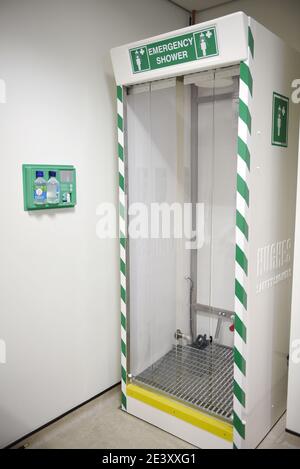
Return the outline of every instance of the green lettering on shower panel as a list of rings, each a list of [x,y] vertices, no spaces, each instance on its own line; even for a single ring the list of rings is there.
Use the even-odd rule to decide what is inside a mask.
[[[212,26],[207,28],[181,35],[172,37],[164,40],[137,47],[129,50],[132,69],[133,73],[139,73],[188,62],[194,61],[211,57],[219,54],[216,27]]]

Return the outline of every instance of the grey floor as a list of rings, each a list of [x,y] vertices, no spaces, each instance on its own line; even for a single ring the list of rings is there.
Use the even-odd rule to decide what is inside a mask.
[[[116,387],[108,392],[21,442],[16,447],[25,445],[29,449],[47,449],[86,448],[135,449],[139,448],[150,449],[185,449],[194,447],[187,443],[165,432],[123,412],[119,408],[119,397],[120,389]],[[277,448],[300,449],[300,438],[286,433],[285,428],[285,417],[283,417],[260,445],[260,449]]]

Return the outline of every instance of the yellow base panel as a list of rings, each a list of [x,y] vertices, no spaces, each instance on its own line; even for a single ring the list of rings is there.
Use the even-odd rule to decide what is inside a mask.
[[[197,410],[184,405],[172,399],[148,390],[133,384],[129,384],[127,387],[127,395],[149,405],[202,429],[228,441],[233,442],[233,426],[230,424],[217,419],[201,412]]]

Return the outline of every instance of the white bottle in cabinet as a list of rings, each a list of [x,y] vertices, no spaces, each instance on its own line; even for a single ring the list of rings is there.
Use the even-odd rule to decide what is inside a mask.
[[[54,171],[49,171],[49,179],[47,183],[47,203],[50,204],[58,204],[60,200],[60,186],[59,182],[56,178],[56,172]]]

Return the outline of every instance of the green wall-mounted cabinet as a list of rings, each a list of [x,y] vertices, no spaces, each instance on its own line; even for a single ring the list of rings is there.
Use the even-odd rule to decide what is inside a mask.
[[[57,209],[70,208],[76,206],[76,171],[74,166],[66,165],[32,165],[24,164],[22,168],[23,172],[24,211],[36,210]],[[51,177],[54,184],[50,185],[47,183]],[[55,197],[53,199],[53,189],[55,193]],[[51,198],[50,196],[51,189]]]

